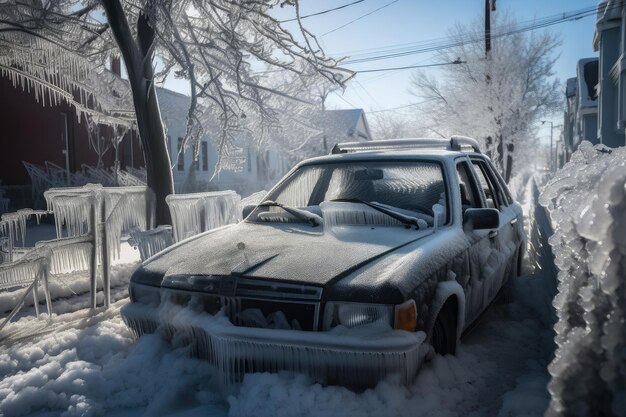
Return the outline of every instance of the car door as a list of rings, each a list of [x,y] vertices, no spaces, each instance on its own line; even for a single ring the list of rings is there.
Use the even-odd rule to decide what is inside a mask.
[[[466,323],[469,324],[481,313],[491,300],[491,289],[499,271],[494,266],[494,260],[497,256],[497,231],[489,230],[466,230],[465,232],[470,244],[469,250],[470,268],[469,282],[461,283],[465,290],[466,304]],[[460,189],[461,203],[460,207],[463,212],[469,208],[485,208],[486,204],[469,159],[465,157],[457,160],[456,171]]]
[[[518,213],[513,208],[513,201],[503,188],[497,178],[497,175],[490,163],[483,158],[477,157],[471,157],[472,164],[487,206],[496,209],[500,212],[500,223],[497,231],[497,235],[494,239],[496,253],[495,264],[498,270],[489,293],[489,298],[492,299],[510,276],[513,269],[517,267],[516,262],[517,249],[519,245],[518,222]]]

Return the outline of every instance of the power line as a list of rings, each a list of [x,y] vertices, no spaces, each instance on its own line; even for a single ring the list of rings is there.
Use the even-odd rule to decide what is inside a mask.
[[[310,14],[306,15],[300,17],[300,19],[304,19],[307,18],[324,14],[338,10],[339,10],[362,2],[366,0],[357,0],[350,3],[330,9]],[[288,19],[280,21],[278,22],[283,23],[284,23],[298,20],[297,16],[296,18]]]
[[[391,111],[399,110],[405,108],[417,106],[428,102],[433,100],[423,100],[425,101],[415,103],[411,103],[406,105],[390,108],[371,111],[365,112],[369,114],[386,112]]]
[[[394,0],[370,12],[360,16],[359,17],[348,22],[327,32],[326,32],[321,35],[322,37],[328,34],[332,33],[349,25],[372,14],[385,8],[395,3],[400,0]]]
[[[368,84],[391,76],[395,73],[392,71],[389,72],[387,72],[376,74],[370,77],[363,80],[361,84]],[[432,59],[429,56],[428,58],[419,60],[419,61],[413,63],[410,65],[420,65]]]
[[[467,61],[462,61],[459,59],[452,62],[439,63],[420,65],[413,65],[398,67],[382,68],[362,70],[354,71],[357,73],[368,73],[375,72],[392,71],[409,69],[418,68],[423,68],[440,66],[455,65],[467,63]]]
[[[353,108],[357,108],[357,106],[356,106],[346,99],[341,95],[340,95],[335,91],[333,91],[334,94],[342,100]]]
[[[368,97],[370,97],[375,104],[380,107],[380,104],[376,99],[362,84],[358,79],[356,76],[353,81],[365,92]]]
[[[391,67],[370,69],[358,70],[352,71],[356,74],[364,73],[385,72],[419,68],[423,68],[453,65],[464,64],[468,61],[463,61],[458,58],[455,61],[439,63],[408,65],[409,66]],[[270,73],[280,72],[287,71],[286,69],[280,69],[265,71],[254,73],[254,75],[258,75]],[[365,88],[359,83],[363,89]]]
[[[381,53],[387,53],[409,51],[419,47],[426,47],[434,45],[445,45],[450,42],[450,37],[446,37],[429,40],[391,45],[386,47],[382,47],[367,49],[352,51],[347,51],[337,55],[352,55],[353,59],[361,57],[366,58],[373,55],[377,56]],[[528,27],[534,25],[539,25],[548,22],[552,22],[556,20],[576,20],[585,17],[591,13],[595,14],[597,10],[595,6],[568,12],[536,19],[534,19],[517,23],[517,27]],[[354,55],[353,52],[364,52],[367,51],[374,51]],[[588,14],[581,16],[581,14]]]
[[[362,54],[363,57],[344,61],[343,64],[353,64],[395,58],[404,56],[436,51],[465,45],[471,43],[482,42],[482,36],[474,35],[470,34],[459,39],[451,41],[449,38],[441,38],[428,41],[417,42],[411,47],[395,48],[384,50],[379,50],[379,54],[375,55],[367,54]],[[551,16],[522,23],[501,32],[492,32],[491,37],[493,39],[542,28],[595,15],[599,9],[595,6]]]

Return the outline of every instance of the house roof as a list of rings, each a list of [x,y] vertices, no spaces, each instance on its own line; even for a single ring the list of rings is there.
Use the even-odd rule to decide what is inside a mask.
[[[370,140],[371,136],[363,109],[341,109],[339,110],[325,110],[320,112],[313,118],[315,123],[324,129],[324,135],[340,137],[353,136],[361,136],[361,139]],[[363,120],[363,127],[362,131],[357,131],[361,120]],[[367,137],[365,139],[363,135]]]
[[[593,50],[597,52],[600,47],[601,38],[600,33],[604,30],[617,26],[620,24],[622,5],[616,0],[599,0],[598,5],[598,9],[596,21],[596,26],[592,42]]]
[[[320,135],[343,140],[351,136],[356,140],[370,140],[372,139],[368,124],[363,109],[340,109],[338,110],[327,110],[315,112],[311,116],[311,124],[321,130]],[[190,102],[190,97],[165,88],[157,87],[157,94],[162,116],[166,123],[186,124],[187,113]]]

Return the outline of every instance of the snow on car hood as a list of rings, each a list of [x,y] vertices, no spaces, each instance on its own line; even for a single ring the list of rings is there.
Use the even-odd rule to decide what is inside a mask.
[[[339,278],[394,250],[431,233],[431,230],[419,231],[402,227],[338,226],[327,228],[296,224],[262,223],[243,222],[236,225],[208,232],[183,242],[144,263],[133,276],[133,281],[159,286],[163,277],[177,275],[238,275],[324,285],[334,279]]]

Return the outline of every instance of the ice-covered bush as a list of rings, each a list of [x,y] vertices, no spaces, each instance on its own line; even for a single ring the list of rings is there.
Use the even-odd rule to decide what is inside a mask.
[[[549,209],[554,232],[550,240],[558,270],[559,291],[554,301],[559,319],[555,327],[557,348],[554,359],[549,368],[552,379],[548,387],[553,398],[546,416],[626,415],[626,187],[626,148],[609,149],[600,145],[594,147],[588,142],[583,142],[571,159],[546,186],[540,198],[540,203]]]

